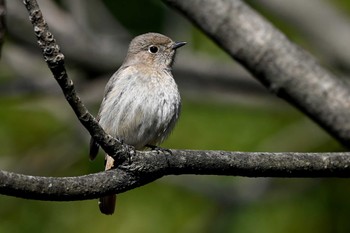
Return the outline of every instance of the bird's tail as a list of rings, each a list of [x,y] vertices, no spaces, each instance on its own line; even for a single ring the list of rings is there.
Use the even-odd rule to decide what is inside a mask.
[[[100,198],[99,201],[99,206],[101,213],[108,215],[112,215],[114,213],[116,202],[116,195],[114,194],[115,195],[105,196]]]
[[[105,196],[100,198],[99,201],[99,208],[102,214],[111,215],[114,213],[116,202],[116,196],[115,194],[113,195]],[[114,166],[114,159],[108,155],[106,153],[105,162],[105,170],[109,170],[113,168]]]

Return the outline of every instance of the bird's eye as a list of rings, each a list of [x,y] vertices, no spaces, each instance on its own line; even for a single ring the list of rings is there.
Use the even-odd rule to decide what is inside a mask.
[[[149,52],[155,54],[153,53],[157,53],[159,49],[158,48],[157,46],[151,45],[148,50]]]

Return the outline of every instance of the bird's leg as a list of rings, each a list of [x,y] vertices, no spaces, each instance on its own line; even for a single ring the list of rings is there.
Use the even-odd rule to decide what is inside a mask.
[[[160,152],[164,153],[167,152],[171,155],[172,155],[172,153],[170,149],[164,148],[159,147],[154,145],[146,144],[145,147],[147,147],[151,149],[152,150],[153,150],[157,151],[158,155],[159,153]]]

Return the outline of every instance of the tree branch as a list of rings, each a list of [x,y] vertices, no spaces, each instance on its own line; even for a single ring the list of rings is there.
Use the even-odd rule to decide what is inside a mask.
[[[101,145],[108,154],[115,154],[119,152],[120,147],[124,148],[123,153],[129,155],[128,159],[123,161],[116,169],[104,172],[77,177],[65,177],[61,178],[28,176],[4,171],[0,171],[0,193],[8,195],[32,199],[64,201],[90,199],[114,193],[120,193],[146,184],[167,175],[192,174],[205,175],[221,175],[257,177],[350,177],[350,153],[277,153],[206,151],[172,150],[172,155],[155,151],[128,153],[126,147],[120,146],[118,142],[107,135],[84,106],[74,89],[73,82],[68,77],[64,65],[64,57],[55,41],[46,24],[35,0],[24,0],[34,27],[34,31],[38,38],[38,43],[42,50],[44,58],[58,83],[62,89],[65,96],[81,123],[87,128],[90,133]],[[265,75],[270,72],[264,70],[260,62],[267,58],[261,55],[255,58],[256,64],[261,72],[262,76],[269,80]],[[289,47],[292,58],[303,53],[295,51]],[[195,9],[207,9],[205,4]],[[275,57],[271,57],[272,65],[277,65],[273,62]],[[244,59],[243,52],[238,52]],[[241,3],[233,1],[233,5]],[[290,75],[289,67],[286,74]],[[302,72],[307,68],[301,67]],[[235,8],[231,5],[231,10]],[[198,4],[199,0],[194,1]],[[255,44],[254,48],[258,49]],[[224,25],[221,21],[220,25]]]
[[[106,10],[103,2],[97,0],[83,1],[73,1],[67,0],[63,3],[65,7],[52,0],[44,0],[38,3],[50,28],[66,58],[83,72],[83,75],[87,75],[91,78],[104,79],[104,75],[110,75],[123,61],[131,36],[123,29],[115,18]],[[228,61],[223,63],[212,56],[197,53],[191,50],[181,51],[173,71],[180,89],[183,95],[197,98],[206,93],[211,97],[219,98],[227,100],[227,96],[232,96],[231,100],[240,101],[241,98],[234,98],[243,95],[258,96],[263,100],[269,101],[271,96],[260,83],[252,79],[250,74],[238,65],[234,65]],[[32,47],[34,41],[27,35],[32,33],[32,28],[27,26],[28,20],[27,14],[23,14],[21,1],[7,1],[8,20],[19,27],[8,27],[8,34],[16,40],[22,41],[21,46],[29,50],[30,62],[24,56],[28,54],[21,50],[17,53],[12,51],[12,46],[7,48],[4,58],[14,66],[10,68],[19,76],[0,87],[0,91],[10,92],[14,90],[18,92],[38,91],[50,93],[52,89],[56,90],[56,86],[52,86],[52,82],[43,82],[38,72],[31,63],[36,61],[43,62],[33,54]],[[83,91],[89,92],[88,97],[96,103],[97,99],[93,97],[94,93],[101,93],[101,89],[93,88],[87,89],[83,87]],[[18,66],[17,59],[27,61],[26,66]],[[85,80],[80,79],[82,85],[95,86],[93,82],[84,83]],[[23,81],[23,76],[32,87],[28,90],[28,84]],[[74,80],[74,73],[68,76]],[[87,16],[94,14],[93,20]],[[80,97],[84,98],[84,93],[80,93]],[[90,74],[103,74],[97,76]]]
[[[74,87],[73,82],[68,76],[64,64],[64,56],[60,51],[59,47],[51,32],[50,32],[47,24],[44,19],[41,11],[36,1],[34,0],[24,0],[23,2],[29,13],[29,18],[34,28],[34,32],[37,37],[39,47],[41,48],[45,60],[54,77],[60,86],[66,99],[72,108],[82,125],[88,130],[90,134],[108,154],[113,155],[119,154],[119,159],[124,159],[131,149],[126,145],[121,145],[121,142],[107,134],[103,130],[96,120],[88,111],[77,94]]]
[[[256,1],[256,4],[271,11],[272,13],[285,21],[290,23],[299,30],[312,42],[313,47],[322,53],[322,59],[335,66],[339,66],[348,70],[350,69],[350,49],[347,42],[350,40],[350,31],[348,30],[350,22],[348,15],[339,8],[337,8],[335,3],[325,0],[312,0],[306,1],[302,0],[286,1],[283,2],[278,0],[263,0],[261,1]],[[323,33],[325,28],[327,28],[327,33]],[[317,4],[317,10],[314,9]]]
[[[127,163],[116,169],[99,173],[76,177],[65,177],[61,178],[47,177],[29,176],[2,171],[0,171],[0,193],[6,195],[39,200],[66,201],[93,199],[108,194],[124,192],[146,184],[167,175],[191,174],[202,175],[221,175],[255,177],[350,177],[350,153],[271,153],[249,152],[203,151],[180,150],[172,150],[172,155],[167,153],[149,152],[142,152],[138,153]]]
[[[169,5],[177,9],[198,26],[221,47],[244,66],[262,83],[273,93],[286,100],[298,108],[310,117],[342,143],[350,147],[350,87],[333,75],[324,69],[308,54],[289,41],[286,37],[241,0],[219,0],[215,1],[207,0],[163,0]]]

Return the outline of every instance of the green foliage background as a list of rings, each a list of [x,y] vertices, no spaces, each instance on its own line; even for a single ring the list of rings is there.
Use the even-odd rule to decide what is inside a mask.
[[[236,232],[252,233],[297,232],[350,232],[349,218],[350,202],[348,196],[350,192],[350,181],[346,179],[258,179],[235,177],[208,177],[178,176],[180,177],[166,177],[151,184],[119,195],[116,214],[112,216],[104,216],[99,213],[96,200],[73,202],[46,202],[26,200],[0,195],[0,233],[45,232],[153,232]],[[173,134],[163,146],[170,148],[210,149],[252,151],[338,151],[345,150],[313,122],[293,108],[285,104],[278,102],[277,106],[267,106],[246,105],[238,103],[218,103],[212,100],[200,101],[185,98],[181,118]],[[57,176],[70,176],[101,171],[103,162],[102,155],[92,163],[87,159],[88,137],[75,137],[76,128],[81,127],[62,97],[49,97],[39,94],[26,96],[0,96],[0,169],[15,171],[34,175]],[[159,1],[153,0],[144,1],[130,0],[116,1],[104,0],[117,19],[134,35],[148,31],[162,31],[164,18],[168,11]],[[189,45],[188,49],[200,51],[224,60],[228,57],[201,33],[193,27],[189,32],[193,45]],[[295,41],[307,46],[301,35],[290,26],[273,19],[268,12],[262,12]],[[69,121],[45,109],[47,103],[57,104],[57,108],[71,116]],[[350,2],[345,0],[336,0],[335,3],[350,13]],[[263,189],[258,184],[267,184],[267,189],[255,198],[250,198]],[[0,74],[0,85],[10,78],[6,75]],[[240,186],[246,189],[247,193],[239,194]],[[96,106],[91,106],[95,111],[98,107],[96,102]]]

